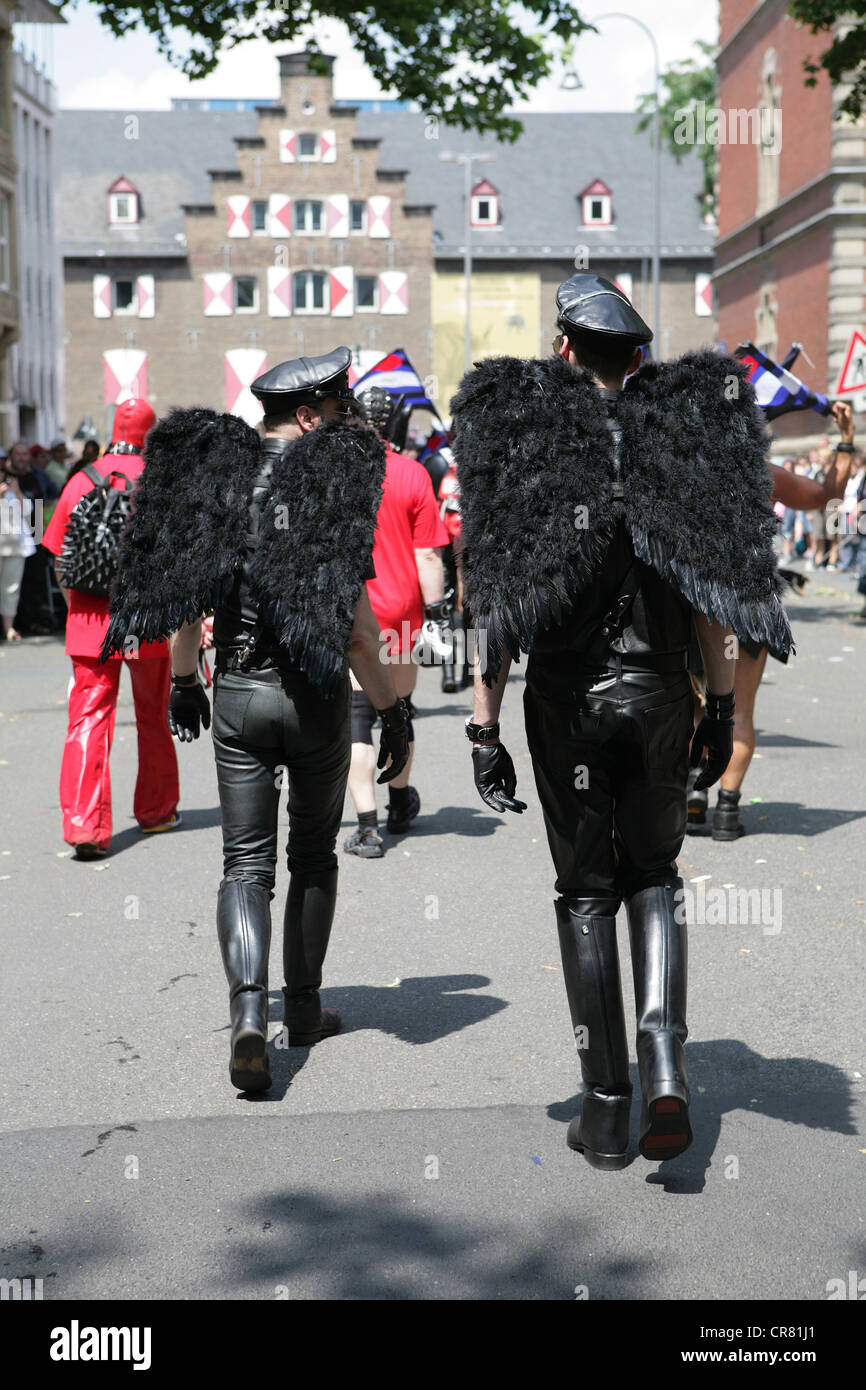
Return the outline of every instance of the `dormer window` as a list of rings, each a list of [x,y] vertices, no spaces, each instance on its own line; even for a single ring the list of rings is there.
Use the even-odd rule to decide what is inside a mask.
[[[111,187],[108,191],[108,217],[109,225],[136,225],[139,220],[139,196],[137,190],[125,177],[120,177]]]
[[[583,224],[587,226],[612,226],[612,192],[601,180],[596,180],[579,195],[581,202]]]
[[[471,214],[470,219],[472,227],[493,227],[499,225],[499,194],[497,189],[486,180],[483,180],[472,189],[471,198]]]

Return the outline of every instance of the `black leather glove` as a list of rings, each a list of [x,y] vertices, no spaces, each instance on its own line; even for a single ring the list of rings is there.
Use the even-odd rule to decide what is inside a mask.
[[[379,769],[384,768],[390,755],[391,765],[377,779],[378,784],[388,783],[396,777],[408,761],[409,753],[409,719],[405,701],[399,697],[393,705],[385,710],[376,710],[382,721],[382,731],[377,765]]]
[[[206,729],[210,727],[211,718],[209,703],[203,688],[196,678],[195,684],[185,685],[173,685],[169,701],[167,715],[170,732],[181,741],[191,741],[199,737],[200,725]]]
[[[513,763],[503,744],[499,743],[472,746],[472,756],[475,785],[485,803],[498,812],[508,809],[522,814],[527,804],[515,799],[516,777]]]
[[[690,766],[697,767],[704,763],[703,769],[695,781],[694,786],[696,790],[707,789],[720,779],[733,753],[734,691],[724,695],[714,695],[708,691],[706,695],[706,710],[693,736],[690,752]]]

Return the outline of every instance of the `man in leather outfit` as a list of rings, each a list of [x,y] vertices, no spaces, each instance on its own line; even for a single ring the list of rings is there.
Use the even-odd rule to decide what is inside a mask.
[[[557,291],[558,328],[554,351],[571,369],[572,382],[558,363],[521,363],[505,358],[480,363],[452,402],[469,558],[465,582],[478,630],[488,629],[488,669],[476,674],[474,716],[467,724],[477,789],[491,808],[520,812],[513,763],[500,740],[498,716],[511,661],[521,648],[530,652],[524,695],[527,738],[560,895],[555,904],[564,975],[585,1090],[580,1114],[569,1125],[568,1143],[597,1168],[620,1169],[627,1164],[631,1086],[614,918],[623,901],[627,909],[637,1013],[637,1051],[642,1097],[640,1152],[650,1160],[673,1158],[692,1142],[685,1061],[687,944],[682,888],[676,861],[686,829],[686,784],[693,724],[686,651],[693,616],[709,683],[706,713],[691,742],[691,762],[702,765],[700,785],[717,781],[731,756],[735,641],[723,613],[738,611],[726,590],[710,591],[678,557],[672,568],[653,539],[638,541],[626,522],[628,494],[620,465],[623,428],[618,421],[624,378],[637,371],[652,333],[622,293],[601,277],[585,273],[570,277]],[[568,439],[577,445],[583,419],[596,410],[597,445],[582,468],[606,500],[590,516],[584,574],[568,593],[550,578],[554,546],[541,537],[568,535],[547,496],[563,490],[544,475],[544,438],[531,416],[534,399],[552,438],[570,426],[556,392],[581,392],[564,451],[563,488],[570,470]],[[530,526],[541,581],[521,592],[495,577],[498,569],[520,570],[523,540],[507,519],[526,505]],[[522,489],[534,429],[539,435],[539,488],[531,495]],[[524,381],[523,398],[510,405],[502,382]],[[502,444],[485,442],[503,409]],[[632,454],[640,470],[640,431],[631,427]],[[768,588],[765,609],[777,617]],[[564,553],[573,541],[555,541]],[[665,576],[680,574],[679,588]]]
[[[380,658],[380,637],[363,580],[374,577],[370,556],[384,463],[381,445],[372,432],[352,423],[354,400],[348,385],[349,348],[340,348],[324,356],[285,362],[257,379],[250,388],[263,405],[265,435],[261,442],[241,421],[204,411],[177,411],[149,437],[147,455],[157,479],[178,454],[204,495],[208,457],[195,442],[203,435],[223,441],[234,433],[239,441],[238,468],[211,469],[212,490],[235,488],[234,474],[246,470],[245,496],[217,495],[224,511],[237,506],[243,540],[228,577],[211,587],[216,655],[213,736],[222,818],[225,873],[218,894],[217,930],[230,992],[232,1084],[247,1092],[271,1086],[267,1043],[270,906],[275,881],[279,793],[285,774],[289,786],[288,893],[284,915],[284,1022],[289,1046],[312,1044],[339,1031],[340,1015],[321,1006],[319,988],[336,904],[338,863],[334,850],[342,815],[350,757],[350,691],[345,657],[383,720],[379,765],[381,783],[396,777],[408,757],[408,723],[404,702],[396,697],[390,669]],[[169,726],[181,741],[193,740],[210,722],[209,704],[196,672],[202,622],[188,613],[183,625],[166,612],[162,624],[174,624]],[[116,596],[114,637],[141,620],[131,597]],[[282,590],[297,610],[289,625],[281,625]],[[202,547],[217,552],[221,535],[213,522]],[[191,609],[207,604],[190,577]],[[355,473],[339,473],[353,450],[360,457]],[[332,589],[336,596],[331,610],[320,596]],[[287,503],[274,506],[283,479]],[[132,595],[137,573],[133,570],[125,593]],[[268,584],[277,601],[267,607]],[[275,558],[267,570],[268,545]]]

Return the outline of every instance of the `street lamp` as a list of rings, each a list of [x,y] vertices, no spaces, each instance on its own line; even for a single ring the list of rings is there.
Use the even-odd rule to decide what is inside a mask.
[[[652,45],[654,61],[654,114],[653,121],[654,169],[652,268],[652,290],[653,294],[652,325],[657,341],[660,330],[660,300],[661,182],[660,105],[660,73],[658,48],[654,35],[647,25],[632,14],[621,12],[609,12],[593,19],[594,26],[604,20],[617,18],[627,20],[638,25],[648,37]],[[575,77],[579,86],[581,81],[572,66],[566,70],[560,85],[567,90],[575,89]]]
[[[465,168],[465,246],[464,265],[465,287],[465,370],[470,371],[472,364],[471,331],[471,272],[472,260],[471,237],[471,207],[472,167],[473,163],[492,163],[495,156],[478,153],[445,153],[438,156],[442,162],[463,164]]]

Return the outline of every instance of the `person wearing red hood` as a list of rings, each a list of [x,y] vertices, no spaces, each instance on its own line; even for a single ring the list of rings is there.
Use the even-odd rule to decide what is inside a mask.
[[[74,679],[69,698],[69,721],[60,774],[60,792],[64,840],[75,848],[76,859],[102,858],[109,848],[112,831],[109,759],[122,664],[129,665],[138,735],[138,770],[133,811],[143,832],[163,831],[180,824],[177,758],[166,718],[170,687],[170,659],[167,642],[142,643],[100,665],[99,654],[109,623],[109,598],[61,586],[68,608],[65,649],[73,664]],[[115,471],[133,482],[145,467],[141,452],[145,436],[155,422],[155,413],[145,399],[132,398],[118,405],[115,413],[112,442],[105,454],[90,466],[103,477]],[[41,542],[57,558],[61,553],[71,511],[95,483],[84,469],[69,479]],[[112,478],[110,486],[123,490],[123,478]]]

